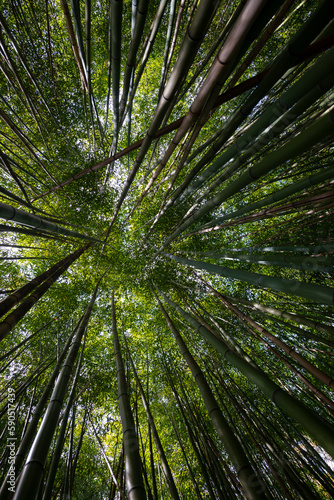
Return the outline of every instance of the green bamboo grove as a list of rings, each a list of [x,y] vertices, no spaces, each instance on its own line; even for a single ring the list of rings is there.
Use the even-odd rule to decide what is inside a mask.
[[[0,500],[235,500],[321,500],[334,498],[334,227],[333,150],[334,128],[334,5],[332,0],[23,0],[1,1],[0,18],[0,336]]]

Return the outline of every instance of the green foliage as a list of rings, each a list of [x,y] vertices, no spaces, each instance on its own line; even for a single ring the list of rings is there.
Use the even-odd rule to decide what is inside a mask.
[[[275,70],[270,85],[235,126],[230,125],[252,94],[250,87],[218,107],[207,120],[199,116],[200,131],[175,179],[193,130],[188,130],[155,182],[144,192],[176,133],[172,131],[151,142],[118,212],[114,211],[138,154],[138,147],[101,168],[94,167],[114,153],[115,135],[108,73],[111,63],[109,1],[91,1],[91,96],[87,93],[73,52],[61,2],[2,2],[0,81],[1,106],[4,113],[0,115],[1,187],[25,201],[25,206],[0,192],[1,201],[80,233],[98,238],[37,302],[3,341],[0,414],[5,430],[1,437],[4,451],[8,435],[6,415],[8,386],[16,390],[16,436],[20,438],[51,376],[56,360],[87,306],[98,279],[104,274],[89,324],[76,395],[53,489],[53,498],[64,498],[70,488],[73,499],[107,499],[113,489],[112,471],[125,498],[133,498],[126,493],[112,330],[111,297],[115,293],[117,323],[147,490],[157,488],[157,498],[172,498],[155,445],[150,449],[150,430],[127,352],[127,345],[145,392],[181,499],[244,497],[238,475],[207,414],[198,387],[160,311],[154,294],[158,289],[199,321],[208,325],[227,346],[258,367],[279,386],[315,414],[332,440],[334,407],[331,388],[304,367],[213,295],[203,279],[230,301],[259,326],[303,356],[310,364],[334,377],[331,348],[333,325],[332,306],[269,288],[192,269],[169,258],[167,254],[274,277],[310,284],[333,288],[333,264],[326,271],[262,264],[266,256],[297,257],[303,262],[333,255],[332,179],[265,206],[206,230],[203,226],[332,166],[332,136],[325,131],[311,148],[305,140],[300,155],[291,156],[235,192],[231,187],[246,171],[287,145],[332,106],[331,83],[323,87],[332,70],[312,86],[325,89],[305,109],[274,135],[267,130],[283,112],[277,100],[323,57],[320,52],[305,60],[303,54],[312,41],[326,37],[333,8],[328,4],[328,17],[317,24],[311,41],[301,36],[301,52],[284,69],[285,59]],[[330,458],[298,421],[285,413],[190,326],[184,315],[164,304],[205,376],[224,415],[265,487],[267,498],[333,498],[334,487]],[[175,44],[166,73],[162,72],[169,13],[169,2],[131,105],[132,111],[130,130],[127,116],[120,126],[117,153],[146,135],[158,106],[161,77],[174,79],[173,69],[198,4],[185,1],[178,33],[174,33],[179,5],[177,1],[173,27]],[[1,299],[79,248],[83,240],[57,235],[9,231],[21,226],[7,221],[1,232]],[[172,100],[168,124],[188,113],[232,27],[228,23],[242,2],[220,2],[191,66]],[[248,85],[248,80],[270,66],[315,13],[318,1],[295,3],[235,83]],[[124,1],[121,41],[121,92],[131,38],[131,2]],[[135,68],[137,74],[159,2],[150,2]],[[238,139],[238,149],[211,179],[200,175]],[[250,125],[260,123],[268,109],[274,110],[268,124],[246,143],[241,142]],[[259,37],[238,59],[220,93],[230,90],[230,81],[257,44]],[[197,217],[199,209],[230,187],[232,194]],[[196,174],[194,170],[217,138],[227,136]],[[214,181],[247,152],[250,156],[215,186]],[[79,4],[85,46],[86,42],[85,1]],[[238,260],[238,254],[260,257],[260,262]],[[184,231],[176,232],[192,213],[194,219]],[[54,449],[51,445],[45,469],[45,482]],[[8,451],[1,456],[5,472],[9,469]],[[283,312],[280,318],[269,312],[270,307]],[[15,350],[16,345],[35,334],[27,343]],[[300,317],[314,323],[314,328],[300,321]],[[189,191],[185,183],[193,171]],[[299,103],[305,94],[299,93],[294,102]],[[267,311],[254,307],[253,302],[261,304]],[[228,258],[216,257],[218,253],[233,256]],[[172,203],[179,187],[183,191]],[[113,498],[122,498],[117,488]]]

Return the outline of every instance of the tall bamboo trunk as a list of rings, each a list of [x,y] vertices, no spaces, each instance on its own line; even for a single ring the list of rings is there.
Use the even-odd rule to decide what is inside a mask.
[[[185,312],[182,308],[168,297],[160,290],[159,292],[168,303],[190,324],[194,327],[196,331],[215,347],[231,365],[235,367],[260,389],[264,392],[265,395],[301,425],[306,431],[311,436],[332,456],[334,455],[334,427],[330,422],[325,421],[321,418],[305,405],[295,398],[290,395],[269,378],[262,370],[253,366],[237,354],[221,340],[214,335],[208,329],[189,314]]]
[[[80,346],[89,321],[94,303],[98,292],[99,281],[94,290],[92,297],[83,317],[71,347],[65,360],[49,402],[47,409],[29,454],[25,465],[19,480],[14,496],[14,500],[26,500],[29,496],[29,499],[33,500],[37,497],[44,470],[45,461],[51,444],[66,392],[67,387]]]
[[[116,364],[118,393],[119,405],[123,431],[123,438],[125,465],[127,492],[130,500],[146,500],[146,494],[141,469],[141,459],[139,453],[139,444],[136,432],[128,391],[128,387],[125,375],[124,366],[117,331],[114,292],[112,298],[112,325],[114,345],[114,351]]]
[[[8,335],[8,334],[15,326],[46,292],[51,286],[67,269],[88,247],[83,247],[75,253],[52,273],[42,284],[35,289],[31,295],[27,298],[12,312],[0,323],[0,341]]]
[[[239,441],[235,436],[230,426],[222,413],[216,400],[200,368],[188,349],[184,341],[159,300],[158,304],[175,339],[194,377],[202,396],[203,400],[213,424],[237,472],[238,477],[242,485],[246,498],[253,499],[262,499],[267,498],[263,491],[263,487],[252,467]]]
[[[144,408],[146,413],[150,428],[152,432],[154,441],[161,460],[162,467],[164,471],[167,481],[169,489],[171,496],[174,500],[178,500],[180,499],[169,464],[164,450],[155,424],[153,416],[151,412],[150,406],[145,394],[143,387],[141,383],[136,369],[131,356],[129,352],[129,354],[131,363],[135,377],[141,396]]]
[[[50,500],[52,497],[52,492],[57,470],[65,440],[65,435],[69,416],[71,409],[74,410],[74,400],[78,379],[80,373],[85,345],[85,337],[77,365],[71,389],[66,405],[62,418],[62,421],[60,426],[56,444],[52,457],[44,490],[42,500]],[[72,425],[71,440],[71,444],[73,439],[73,427]]]
[[[102,241],[96,238],[73,231],[42,218],[24,211],[5,204],[0,202],[0,217],[7,220],[17,222],[21,224],[30,226],[40,230],[63,235],[95,242],[100,242]]]
[[[7,312],[24,298],[38,285],[40,284],[52,275],[56,271],[64,265],[68,266],[78,258],[88,247],[84,247],[79,249],[55,264],[49,269],[18,289],[0,302],[0,316],[6,314]]]
[[[202,269],[215,274],[236,280],[240,280],[254,285],[279,291],[288,294],[306,298],[324,304],[333,305],[334,289],[329,287],[311,284],[294,280],[279,278],[237,269],[232,269],[204,262],[196,261],[175,256],[168,254],[164,254],[176,261],[198,269]]]

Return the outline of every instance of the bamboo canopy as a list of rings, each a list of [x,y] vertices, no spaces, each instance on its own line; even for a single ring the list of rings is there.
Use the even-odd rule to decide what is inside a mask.
[[[333,146],[334,130],[334,4],[332,0],[131,0],[43,0],[20,2],[3,2],[0,17],[0,244],[1,293],[0,310],[0,457],[1,469],[0,500],[102,499],[119,500],[312,499],[334,499],[334,375],[333,362],[334,188]]]

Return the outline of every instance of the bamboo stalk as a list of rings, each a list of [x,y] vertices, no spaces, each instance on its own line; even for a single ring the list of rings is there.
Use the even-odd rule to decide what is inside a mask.
[[[232,462],[236,469],[238,477],[242,485],[246,498],[254,499],[267,498],[263,492],[263,488],[256,474],[250,464],[244,450],[239,441],[234,434],[223,414],[200,368],[195,360],[190,353],[185,343],[168,314],[157,297],[156,297],[160,308],[173,335],[195,379],[212,422],[230,457]]]
[[[332,424],[320,418],[310,409],[302,403],[287,393],[275,383],[261,370],[250,365],[247,361],[240,357],[233,351],[222,341],[217,339],[213,334],[162,292],[159,289],[159,294],[163,296],[164,300],[186,319],[187,322],[193,326],[195,330],[215,347],[225,359],[242,373],[266,395],[270,399],[280,408],[298,422],[306,431],[311,436],[332,456],[334,455],[334,438],[331,443],[329,439],[330,434],[334,437],[334,429]]]
[[[29,454],[17,486],[15,494],[15,500],[22,500],[26,499],[28,494],[30,499],[35,499],[38,493],[40,482],[43,476],[45,460],[54,434],[61,409],[69,379],[71,375],[74,363],[80,347],[82,339],[86,330],[96,297],[100,280],[96,286],[91,299],[87,307],[71,347],[70,347],[49,402],[49,404]]]
[[[134,421],[130,403],[122,356],[117,331],[114,292],[112,298],[112,323],[114,346],[114,353],[116,362],[118,394],[120,413],[123,431],[123,440],[125,460],[125,464],[127,491],[130,500],[142,500],[146,499],[146,494],[141,471],[138,439],[136,434]]]

